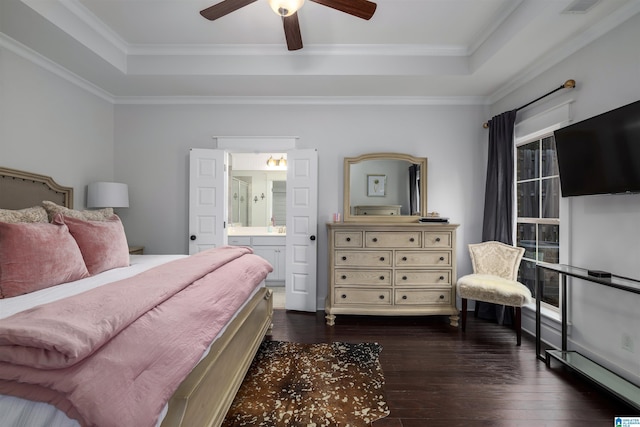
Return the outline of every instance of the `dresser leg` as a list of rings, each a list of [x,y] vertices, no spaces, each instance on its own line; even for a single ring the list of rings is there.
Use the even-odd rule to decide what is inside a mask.
[[[458,326],[459,319],[459,315],[457,314],[455,314],[450,316],[450,325],[457,328]]]
[[[328,326],[334,326],[335,324],[335,320],[336,316],[331,314],[326,314],[325,319],[326,317],[326,322]]]

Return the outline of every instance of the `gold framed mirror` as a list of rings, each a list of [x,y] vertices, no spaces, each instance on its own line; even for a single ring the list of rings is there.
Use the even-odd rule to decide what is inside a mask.
[[[343,217],[345,222],[416,222],[420,216],[427,216],[427,158],[398,153],[372,153],[354,157],[345,157],[344,162],[344,213]]]

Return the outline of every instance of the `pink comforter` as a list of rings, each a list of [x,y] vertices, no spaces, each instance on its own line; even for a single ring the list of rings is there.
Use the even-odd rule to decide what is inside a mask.
[[[52,403],[85,426],[141,427],[154,425],[160,412],[177,387],[199,360],[207,347],[271,269],[270,264],[247,248],[225,247],[207,251],[160,266],[131,278],[119,281],[67,299],[40,306],[0,321],[0,393]]]

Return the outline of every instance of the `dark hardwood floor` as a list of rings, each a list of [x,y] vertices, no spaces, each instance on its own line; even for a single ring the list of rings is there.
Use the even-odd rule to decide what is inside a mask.
[[[334,327],[325,326],[324,313],[303,313],[275,309],[271,339],[306,343],[339,341],[354,342],[378,342],[384,347],[380,358],[386,381],[385,390],[391,414],[386,418],[373,423],[373,427],[475,426],[524,426],[528,427],[553,426],[614,426],[614,416],[638,416],[633,410],[573,373],[555,365],[550,369],[535,358],[535,341],[524,333],[521,347],[515,346],[515,333],[510,328],[469,316],[466,334],[450,326],[446,317],[392,317],[338,316]]]

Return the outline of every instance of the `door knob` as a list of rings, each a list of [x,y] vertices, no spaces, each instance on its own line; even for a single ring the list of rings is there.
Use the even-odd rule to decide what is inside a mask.
[[[191,235],[190,238],[190,240],[194,241],[196,240],[196,236],[195,235]]]
[[[315,235],[311,235],[310,238],[311,241],[315,241],[316,240],[316,236]]]

